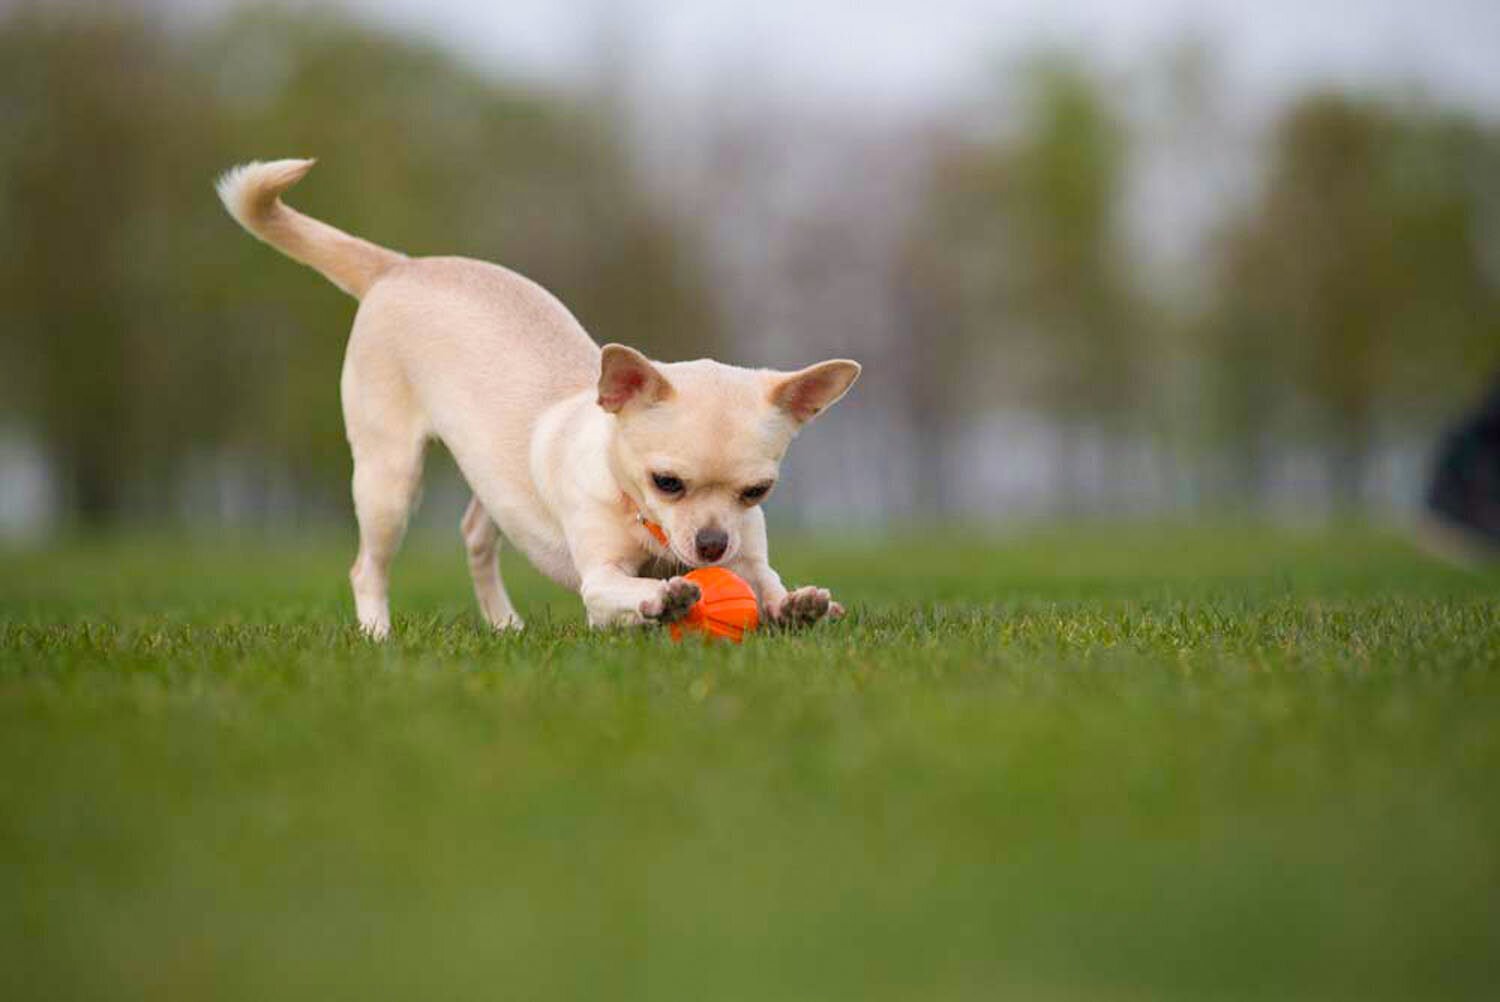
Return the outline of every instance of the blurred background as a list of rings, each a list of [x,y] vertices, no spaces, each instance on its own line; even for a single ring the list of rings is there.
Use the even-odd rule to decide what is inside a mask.
[[[505,263],[553,289],[599,341],[625,341],[663,359],[701,357],[788,369],[838,354],[866,363],[858,389],[794,447],[772,517],[801,525],[883,526],[1017,519],[1399,518],[1417,506],[1437,435],[1500,369],[1500,6],[1488,0],[1366,3],[974,0],[845,4],[832,0],[547,2],[543,0],[352,0],[339,4],[0,2],[0,534],[17,541],[112,527],[280,530],[352,525],[336,379],[355,302],[239,231],[213,197],[215,174],[244,159],[316,155],[321,165],[289,200],[312,215],[409,254],[458,253]],[[423,520],[450,526],[464,498],[450,463],[433,462]]]

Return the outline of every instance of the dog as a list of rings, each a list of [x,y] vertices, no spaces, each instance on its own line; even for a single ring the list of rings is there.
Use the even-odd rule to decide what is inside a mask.
[[[502,537],[545,575],[580,594],[591,627],[669,623],[684,617],[700,597],[698,586],[673,572],[719,564],[742,576],[755,591],[765,622],[801,628],[844,613],[825,588],[787,589],[770,564],[762,503],[774,492],[784,451],[803,426],[844,396],[862,371],[858,362],[834,358],[794,372],[745,369],[708,360],[660,363],[623,344],[596,345],[569,311],[540,285],[504,267],[461,257],[411,258],[341,231],[286,206],[280,195],[310,171],[313,159],[245,163],[220,176],[216,190],[231,216],[257,238],[320,273],[360,302],[347,346],[339,387],[353,462],[352,490],[360,543],[350,576],[360,628],[376,640],[390,634],[389,573],[420,484],[426,443],[437,438],[449,448],[474,495],[460,523],[478,603],[487,622],[503,631],[524,626],[505,590],[497,558]]]

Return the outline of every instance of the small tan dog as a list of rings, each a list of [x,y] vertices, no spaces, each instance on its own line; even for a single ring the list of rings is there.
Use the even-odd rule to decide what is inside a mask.
[[[521,627],[498,570],[498,547],[501,534],[547,576],[579,592],[594,626],[675,621],[699,599],[698,586],[678,576],[664,580],[640,576],[646,567],[724,565],[751,583],[769,622],[800,627],[844,612],[823,588],[805,587],[789,593],[771,566],[761,503],[775,486],[782,454],[803,425],[844,395],[861,372],[857,362],[833,359],[793,373],[749,370],[706,360],[660,364],[621,344],[598,347],[564,306],[536,283],[493,264],[458,257],[410,258],[335,229],[285,206],[278,196],[307,173],[314,160],[285,160],[234,167],[218,180],[218,193],[231,215],[253,235],[320,273],[360,301],[347,348],[340,384],[346,429],[354,460],[353,492],[361,545],[350,575],[361,628],[381,639],[389,633],[388,574],[420,482],[426,442],[435,437],[448,446],[475,495],[461,522],[478,602],[495,628]]]

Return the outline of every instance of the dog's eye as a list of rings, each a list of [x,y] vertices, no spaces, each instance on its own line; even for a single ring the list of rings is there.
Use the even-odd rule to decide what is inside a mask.
[[[685,486],[681,478],[668,474],[653,474],[652,479],[655,487],[664,494],[673,495],[682,493]]]
[[[771,489],[772,484],[768,482],[755,485],[745,489],[741,494],[741,499],[746,502],[755,502],[765,497]]]

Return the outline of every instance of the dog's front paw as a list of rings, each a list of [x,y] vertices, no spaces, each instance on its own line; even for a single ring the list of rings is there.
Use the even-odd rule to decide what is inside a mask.
[[[779,602],[773,605],[769,611],[772,622],[785,628],[800,628],[810,626],[825,618],[838,619],[844,615],[844,609],[839,603],[832,601],[829,590],[810,586],[794,589]]]
[[[701,590],[698,585],[681,577],[674,577],[661,583],[659,592],[656,596],[642,601],[639,606],[640,614],[648,620],[664,623],[672,623],[684,618],[701,597]]]

